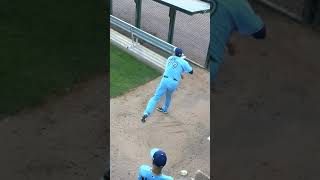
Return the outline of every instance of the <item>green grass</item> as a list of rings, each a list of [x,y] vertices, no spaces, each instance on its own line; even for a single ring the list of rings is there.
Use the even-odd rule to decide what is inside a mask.
[[[147,82],[156,78],[161,75],[159,71],[143,63],[127,53],[115,46],[111,44],[110,49],[110,96],[115,97],[123,94],[134,88],[146,83]]]
[[[45,97],[66,88],[71,87],[73,83],[89,78],[105,71],[108,61],[108,56],[106,48],[106,15],[102,8],[102,4],[98,4],[97,1],[78,0],[73,2],[60,0],[56,1],[49,1],[35,0],[31,1],[3,0],[0,7],[0,80],[1,84],[0,93],[0,117],[6,115],[14,113],[26,107],[38,104],[43,101]]]

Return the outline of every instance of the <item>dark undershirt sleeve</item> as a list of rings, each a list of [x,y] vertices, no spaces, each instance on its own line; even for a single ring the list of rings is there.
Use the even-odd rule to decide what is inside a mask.
[[[256,39],[265,39],[266,37],[266,29],[265,24],[259,31],[251,35]]]

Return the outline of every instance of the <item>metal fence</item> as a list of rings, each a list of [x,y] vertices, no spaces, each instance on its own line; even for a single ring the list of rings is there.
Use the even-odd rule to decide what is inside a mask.
[[[174,53],[174,49],[177,47],[173,45],[142,30],[122,20],[111,15],[110,16],[110,21],[111,25],[115,26],[128,33],[131,34],[132,44],[134,47],[135,43],[135,38],[137,38],[140,40],[142,40],[156,47],[169,54],[170,54]],[[202,68],[204,68],[206,67],[192,60],[193,59],[186,58],[186,60]]]
[[[177,11],[175,23],[175,27],[173,39],[172,44],[175,46],[180,47],[184,49],[184,53],[191,59],[197,63],[203,65],[205,64],[207,56],[207,52],[209,44],[210,34],[210,17],[209,13],[192,15],[192,16],[185,14],[181,12]],[[168,39],[169,24],[170,20],[169,15],[169,7],[163,5],[156,2],[152,0],[142,0],[141,17],[141,29],[163,40],[167,41]],[[112,15],[125,21],[135,26],[135,17],[136,5],[134,0],[112,0]]]

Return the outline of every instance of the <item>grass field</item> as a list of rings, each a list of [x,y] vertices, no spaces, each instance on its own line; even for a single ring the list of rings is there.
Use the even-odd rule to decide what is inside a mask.
[[[110,50],[110,93],[111,97],[115,97],[123,94],[134,88],[139,86],[151,80],[152,80],[161,75],[159,71],[143,63],[132,56],[124,52],[124,51],[113,45],[111,45]]]
[[[104,10],[102,4],[98,4],[97,1],[88,1],[82,0],[74,2],[68,1],[43,1],[37,0],[29,1],[5,0],[1,1],[0,12],[0,80],[1,84],[0,93],[0,117],[13,113],[25,107],[35,105],[43,101],[44,97],[70,87],[74,83],[103,72],[107,69],[108,55],[106,49],[106,26]]]

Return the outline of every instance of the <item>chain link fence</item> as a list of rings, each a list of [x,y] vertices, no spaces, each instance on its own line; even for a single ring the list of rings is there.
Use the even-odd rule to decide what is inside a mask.
[[[133,25],[134,25],[135,21],[135,4],[134,0],[112,0],[112,5],[111,3],[112,9],[112,11],[113,15]]]
[[[198,14],[190,16],[179,11],[177,11],[173,39],[173,45],[183,48],[185,54],[191,59],[199,64],[204,65],[206,60],[207,52],[209,44],[210,34],[210,13],[202,14]],[[169,15],[169,7],[156,2],[152,0],[142,0],[141,17],[141,29],[163,40],[167,41],[168,39],[169,24],[170,20]],[[135,26],[135,17],[136,5],[134,0],[112,0],[113,15]]]
[[[173,42],[176,46],[185,48],[186,54],[196,61],[199,60],[198,62],[204,65],[207,58],[207,53],[209,45],[210,37],[210,13],[202,14],[198,14],[191,16],[185,14],[177,11],[176,18],[176,23],[175,36]]]

